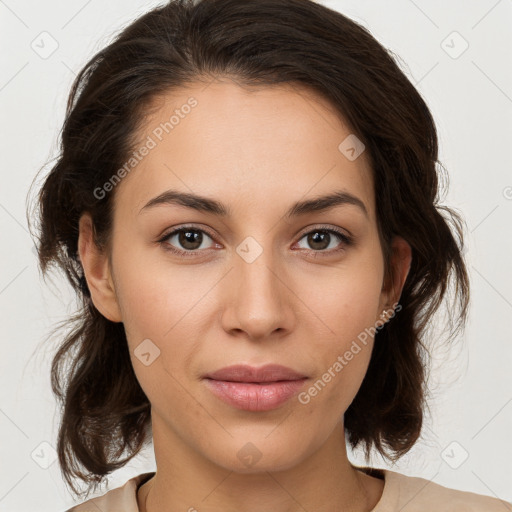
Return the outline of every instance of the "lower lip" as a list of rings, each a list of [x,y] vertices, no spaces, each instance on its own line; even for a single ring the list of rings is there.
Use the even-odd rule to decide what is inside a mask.
[[[283,404],[298,392],[303,386],[306,378],[298,380],[273,382],[259,384],[257,383],[236,382],[215,380],[207,378],[205,380],[209,388],[214,394],[225,402],[239,409],[250,411],[266,411],[274,409]]]

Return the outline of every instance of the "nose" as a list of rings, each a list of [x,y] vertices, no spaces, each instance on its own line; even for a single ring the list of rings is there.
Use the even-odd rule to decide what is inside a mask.
[[[225,290],[225,305],[222,315],[222,324],[224,329],[231,334],[243,335],[252,340],[261,340],[283,336],[292,331],[294,322],[293,301],[293,293],[290,287],[290,281],[282,265],[278,264],[272,256],[271,251],[263,251],[254,261],[250,262],[245,260],[237,254],[234,257],[234,266],[228,276],[228,285]]]

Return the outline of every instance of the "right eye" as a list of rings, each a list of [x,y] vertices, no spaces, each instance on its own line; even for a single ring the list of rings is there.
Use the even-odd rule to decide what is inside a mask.
[[[197,228],[193,226],[183,226],[173,230],[160,239],[159,241],[163,246],[165,250],[168,250],[176,254],[188,257],[195,256],[197,252],[203,252],[199,251],[205,240],[204,235],[212,240],[212,238],[207,232],[202,229]],[[208,250],[204,246],[202,250]],[[174,244],[178,244],[177,248]]]

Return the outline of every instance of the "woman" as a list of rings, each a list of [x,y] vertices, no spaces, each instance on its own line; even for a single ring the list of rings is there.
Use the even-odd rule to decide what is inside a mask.
[[[495,498],[457,490],[388,470],[352,465],[345,445],[364,447],[367,459],[372,448],[392,462],[408,452],[420,436],[426,397],[424,333],[454,280],[452,337],[464,327],[469,299],[468,277],[462,254],[462,219],[438,201],[438,143],[435,125],[426,104],[383,47],[366,30],[344,16],[310,0],[182,0],[156,8],[130,25],[82,69],[71,90],[59,158],[40,192],[41,235],[38,250],[43,273],[54,263],[63,270],[84,303],[52,364],[52,387],[63,406],[57,452],[66,481],[77,495],[76,477],[94,489],[111,472],[123,466],[153,439],[157,471],[132,478],[125,485],[69,510],[158,512],[162,510],[253,511],[340,510],[364,512],[455,510],[502,511],[512,506]]]

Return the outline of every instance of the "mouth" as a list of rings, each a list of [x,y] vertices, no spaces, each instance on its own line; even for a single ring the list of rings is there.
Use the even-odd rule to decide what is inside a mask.
[[[292,381],[306,378],[307,376],[288,367],[276,364],[268,364],[261,367],[254,367],[247,365],[232,365],[207,374],[204,377],[209,379],[235,382],[258,383],[285,381]]]
[[[230,366],[208,374],[203,377],[204,381],[208,388],[215,396],[233,407],[248,411],[259,412],[275,409],[282,405],[300,391],[308,377],[294,370],[280,365],[270,364],[259,368],[243,365]]]

